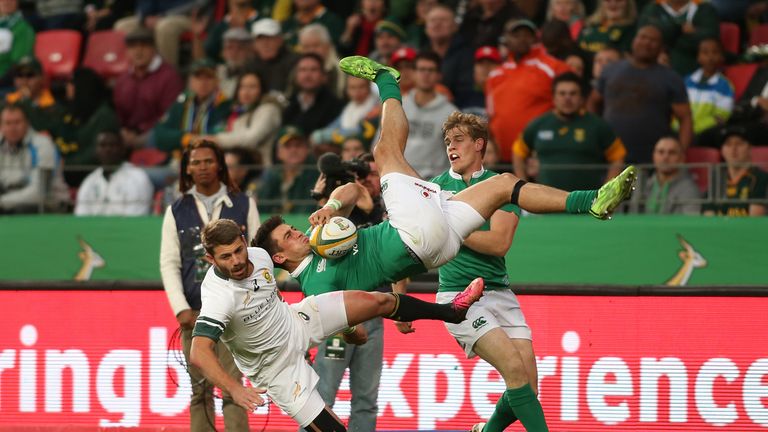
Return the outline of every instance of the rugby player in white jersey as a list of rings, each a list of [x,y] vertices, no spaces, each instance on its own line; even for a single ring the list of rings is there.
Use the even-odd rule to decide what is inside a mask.
[[[240,227],[232,220],[220,219],[211,223],[203,230],[202,241],[208,261],[212,264],[202,283],[201,291],[202,307],[194,327],[190,361],[213,383],[230,394],[235,403],[250,411],[264,403],[263,393],[308,431],[329,432],[346,432],[345,426],[324,402],[316,388],[319,377],[305,360],[304,354],[308,348],[341,331],[351,333],[354,325],[379,316],[399,321],[431,319],[454,323],[462,322],[468,308],[483,295],[483,279],[476,279],[450,303],[440,304],[425,302],[403,294],[355,291],[339,291],[308,297],[296,304],[286,304],[277,290],[271,256],[262,248],[248,248]],[[227,374],[219,363],[214,348],[220,338],[231,352],[237,366],[254,386],[247,387]]]

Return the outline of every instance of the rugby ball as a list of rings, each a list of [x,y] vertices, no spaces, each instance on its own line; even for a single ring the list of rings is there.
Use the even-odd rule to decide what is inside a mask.
[[[327,224],[315,226],[312,230],[309,237],[309,243],[312,250],[318,255],[327,259],[334,259],[339,258],[347,254],[357,242],[357,237],[356,226],[349,219],[339,216],[335,216],[330,219]]]

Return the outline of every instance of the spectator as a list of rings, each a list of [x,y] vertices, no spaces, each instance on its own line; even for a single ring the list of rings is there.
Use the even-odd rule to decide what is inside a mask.
[[[369,142],[373,139],[378,123],[381,107],[378,95],[373,93],[370,81],[350,76],[347,80],[347,89],[346,94],[349,101],[345,106],[338,117],[324,128],[316,130],[311,134],[311,143],[315,145],[330,144],[338,149],[346,138],[352,136],[358,136]],[[320,151],[315,154],[321,154],[326,151]]]
[[[556,76],[569,70],[566,64],[548,55],[543,47],[537,43],[537,27],[530,20],[515,20],[507,23],[503,42],[509,54],[509,58],[501,67],[492,71],[487,81],[485,88],[490,130],[499,147],[500,159],[503,163],[512,163],[512,145],[526,125],[534,118],[552,109],[552,81]]]
[[[153,201],[153,186],[145,171],[136,167],[127,160],[130,150],[123,142],[118,132],[105,131],[98,134],[95,138],[95,154],[101,166],[87,176],[78,189],[74,213],[78,216],[139,216],[149,214]]]
[[[685,158],[682,146],[678,139],[672,135],[660,139],[655,145],[653,155],[654,173],[646,182],[642,190],[643,214],[681,214],[696,215],[700,214],[700,192],[696,183],[682,164]]]
[[[61,29],[80,30],[84,27],[85,19],[83,0],[35,0],[36,16],[38,23],[38,30],[41,31]]]
[[[722,134],[722,147],[721,151],[725,164],[725,172],[720,176],[721,184],[715,190],[721,194],[715,198],[721,202],[717,204],[705,206],[705,215],[739,216],[764,216],[766,212],[766,199],[768,199],[768,173],[753,165],[751,159],[751,140],[745,128],[738,126],[731,126],[721,130]],[[760,202],[750,202],[753,200],[760,200]]]
[[[552,89],[554,104],[554,110],[535,119],[527,126],[513,147],[515,174],[522,179],[527,179],[526,162],[532,152],[536,152],[541,167],[536,182],[569,191],[596,189],[607,179],[615,177],[623,168],[626,150],[621,140],[617,138],[607,123],[597,116],[584,110],[584,94],[579,77],[573,73],[565,73],[555,78]],[[602,169],[595,169],[593,165],[605,165],[609,164],[608,170]]]
[[[363,142],[360,138],[352,136],[345,139],[341,146],[341,157],[342,161],[349,161],[358,158],[362,155],[367,152],[367,149]]]
[[[57,133],[64,114],[63,108],[56,102],[46,82],[40,62],[35,57],[24,57],[14,66],[14,83],[15,91],[6,95],[5,99],[7,103],[19,105],[24,109],[31,127],[36,131],[55,136]]]
[[[198,5],[197,0],[138,0],[136,14],[119,20],[115,24],[115,30],[128,34],[140,27],[146,27],[154,32],[157,49],[164,60],[175,67],[179,66],[179,52],[180,38],[183,33],[191,30],[192,24],[191,15],[196,12]]]
[[[600,77],[588,103],[589,110],[595,113],[599,113],[604,104],[603,116],[627,147],[627,161],[631,163],[649,163],[652,159],[653,147],[660,138],[671,134],[670,119],[674,116],[679,122],[679,138],[684,150],[688,148],[693,137],[691,113],[687,95],[683,81],[673,70],[658,64],[657,60],[661,51],[662,43],[661,31],[653,26],[643,26],[638,31],[633,42],[633,50],[629,58],[607,66]]]
[[[154,128],[154,143],[156,147],[166,152],[186,148],[196,136],[213,134],[222,130],[230,111],[230,103],[218,89],[218,81],[215,71],[216,64],[208,59],[202,59],[194,62],[191,66],[188,88],[169,109],[164,117]]]
[[[57,150],[50,138],[31,128],[23,109],[16,105],[5,105],[0,112],[0,213],[34,213],[40,209],[59,210],[68,201],[68,192],[61,173],[61,164]]]
[[[761,59],[757,69],[751,78],[746,88],[740,97],[730,121],[731,123],[738,124],[745,126],[749,132],[750,136],[759,137],[768,137],[768,54]],[[767,144],[763,142],[758,142],[759,145]]]
[[[336,49],[332,43],[330,35],[325,27],[319,24],[311,24],[304,27],[299,33],[299,51],[303,54],[312,53],[317,55],[324,60],[323,67],[326,78],[326,84],[337,98],[343,98],[344,94],[346,75],[342,73],[338,65],[339,61],[339,57]]]
[[[91,69],[85,68],[77,68],[74,73],[72,78],[66,87],[66,95],[68,103],[66,114],[58,130],[58,135],[55,141],[65,161],[65,166],[70,167],[80,165],[96,165],[99,161],[96,149],[96,136],[103,131],[119,130],[120,124],[111,103],[109,90],[99,75]],[[79,186],[86,175],[87,171],[67,169],[64,174],[68,184],[74,187]]]
[[[0,88],[10,87],[13,76],[13,70],[12,66],[20,61],[23,57],[30,57],[34,54],[35,32],[31,25],[27,22],[22,14],[18,9],[18,0],[2,0],[0,3]]]
[[[279,163],[265,170],[258,195],[260,208],[263,213],[309,213],[317,209],[315,202],[310,196],[310,192],[314,186],[319,174],[314,165],[314,161],[310,156],[310,148],[306,137],[302,131],[296,127],[289,125],[282,129],[277,142],[277,158]]]
[[[135,1],[131,0],[120,1],[110,0],[101,0],[97,1],[86,1],[85,12],[85,21],[84,30],[89,33],[97,31],[108,30],[112,29],[117,20],[133,14],[135,10]]]
[[[564,60],[567,66],[583,81],[585,81],[585,62],[584,58],[580,55],[573,53],[567,55]]]
[[[427,46],[429,42],[425,29],[426,25],[426,17],[433,7],[439,4],[439,0],[416,0],[415,13],[415,19],[406,27],[407,41],[408,45],[419,48]]]
[[[637,12],[635,0],[599,0],[596,11],[586,20],[585,25],[579,35],[578,40],[579,47],[584,51],[595,54],[606,48],[615,48],[621,53],[628,53],[631,49],[637,18]]]
[[[607,47],[598,51],[593,57],[592,72],[592,79],[590,83],[592,88],[595,88],[603,69],[608,65],[616,62],[621,59],[621,54],[618,49],[611,47]]]
[[[645,6],[640,18],[640,25],[651,24],[659,27],[662,32],[664,43],[668,51],[672,68],[682,76],[688,75],[696,69],[697,53],[699,42],[705,38],[719,38],[719,20],[716,9],[709,3],[696,0],[660,0]]]
[[[241,28],[233,28],[226,31],[222,38],[223,42],[223,48],[220,56],[223,60],[223,64],[217,65],[217,74],[219,81],[219,87],[222,93],[229,99],[235,97],[235,87],[239,77],[244,71],[252,56],[252,38],[249,32]]]
[[[733,111],[734,99],[734,91],[733,86],[727,78],[719,71],[723,64],[724,59],[722,46],[718,39],[708,38],[702,40],[699,45],[698,61],[700,68],[684,79],[691,107],[693,122],[693,129],[699,145],[717,146],[719,129],[725,124]]]
[[[279,23],[271,18],[263,18],[254,23],[251,28],[251,32],[254,38],[253,46],[255,54],[252,64],[247,67],[258,72],[264,77],[269,89],[287,94],[292,70],[294,69],[298,56],[286,48]]]
[[[564,61],[569,55],[573,54],[577,51],[576,44],[573,39],[571,39],[569,27],[565,22],[558,20],[553,20],[545,23],[541,29],[541,41],[548,54],[556,58]]]
[[[328,11],[322,4],[321,0],[293,0],[294,12],[292,16],[283,23],[283,32],[288,45],[294,49],[298,43],[298,35],[301,29],[307,25],[317,23],[322,25],[326,28],[333,39],[332,41],[334,45],[339,46],[339,39],[344,31],[345,26],[341,18],[332,12]]]
[[[289,100],[289,104],[283,114],[283,123],[297,126],[305,133],[310,134],[316,130],[326,126],[338,116],[343,106],[342,101],[338,99],[326,85],[327,79],[323,66],[323,59],[316,54],[310,53],[301,55],[296,67],[295,82],[295,91]]]
[[[406,37],[406,34],[402,27],[393,21],[384,19],[378,22],[375,28],[374,46],[374,50],[368,57],[382,64],[389,65],[393,54],[399,49],[404,48],[403,43]]]
[[[275,92],[265,93],[265,86],[259,74],[255,72],[249,71],[240,76],[236,88],[236,99],[232,105],[225,131],[212,135],[206,135],[204,138],[215,142],[225,149],[243,147],[256,152],[260,155],[262,162],[265,166],[272,166],[273,144],[282,121],[282,111],[286,102],[282,94]]]
[[[126,36],[127,58],[131,68],[116,79],[113,92],[113,102],[122,127],[121,132],[124,143],[132,148],[143,147],[148,141],[152,129],[184,89],[184,84],[174,67],[164,61],[155,49],[154,36],[151,30],[139,28]]]
[[[429,52],[423,52],[418,54],[415,60],[415,85],[414,90],[405,95],[402,103],[409,125],[409,132],[404,155],[409,164],[419,173],[422,178],[432,178],[449,168],[449,162],[445,155],[445,145],[443,141],[442,125],[451,113],[458,110],[446,97],[436,91],[436,86],[441,77],[440,58],[437,54]]]
[[[466,44],[462,36],[458,34],[458,28],[454,11],[448,7],[441,5],[437,5],[431,9],[427,16],[426,23],[426,33],[429,39],[429,49],[441,57],[441,82],[452,92],[456,105],[462,108],[471,102],[471,96],[474,86],[472,69],[467,66],[473,63],[473,51],[470,46]]]
[[[487,113],[485,105],[485,99],[484,90],[491,71],[499,67],[502,63],[500,54],[498,50],[495,46],[483,46],[476,50],[474,56],[473,74],[475,86],[471,103],[463,109],[463,112],[475,114],[487,119]]]
[[[218,62],[224,61],[222,54],[225,50],[225,36],[229,30],[240,29],[249,31],[259,16],[258,12],[254,7],[254,2],[247,0],[228,0],[228,13],[219,21],[215,23],[205,35],[204,50],[202,56],[210,58]],[[242,37],[236,40],[243,40]]]
[[[461,23],[459,32],[463,37],[471,46],[472,51],[482,46],[496,46],[503,32],[505,23],[512,18],[518,18],[522,17],[522,13],[515,5],[514,1],[504,0],[480,0],[468,9]]]
[[[568,25],[570,34],[572,40],[577,40],[580,32],[583,27],[583,20],[585,16],[585,9],[582,0],[553,0],[549,2],[546,17],[546,21],[558,20]]]
[[[359,0],[360,12],[351,14],[347,19],[344,31],[340,38],[341,51],[346,55],[355,55],[368,56],[373,49],[375,31],[379,22],[383,19],[386,9],[385,0]]]
[[[235,185],[244,193],[255,200],[257,199],[257,192],[259,184],[259,179],[262,173],[263,166],[259,153],[255,153],[244,147],[231,147],[224,151],[226,164],[230,177]]]
[[[254,200],[239,192],[228,176],[223,153],[215,144],[205,141],[196,141],[183,154],[180,166],[180,190],[184,195],[166,209],[162,225],[160,251],[160,268],[163,285],[174,315],[181,329],[181,340],[188,373],[193,384],[190,405],[190,431],[209,431],[214,417],[213,384],[195,367],[189,364],[193,328],[201,307],[201,283],[210,266],[206,260],[200,237],[202,230],[209,222],[221,219],[233,219],[241,228],[248,242],[253,238],[260,224],[259,215]],[[248,413],[234,401],[229,393],[222,389],[222,408],[226,429],[249,432]],[[235,364],[230,352],[220,340],[217,346],[218,360],[227,374],[239,381],[243,379]]]

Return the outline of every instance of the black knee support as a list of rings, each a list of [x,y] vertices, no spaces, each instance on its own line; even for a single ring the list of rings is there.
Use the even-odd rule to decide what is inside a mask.
[[[513,192],[512,192],[510,200],[511,204],[518,205],[519,196],[521,188],[526,184],[528,183],[520,178],[513,188]]]
[[[332,413],[328,407],[325,407],[321,412],[305,429],[305,431],[312,432],[346,432],[347,430],[344,424]]]

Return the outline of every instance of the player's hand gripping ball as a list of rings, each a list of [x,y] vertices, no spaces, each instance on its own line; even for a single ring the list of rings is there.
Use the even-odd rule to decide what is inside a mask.
[[[309,243],[312,250],[318,255],[327,259],[334,259],[339,258],[347,254],[357,242],[357,237],[356,226],[349,219],[339,216],[333,216],[326,224],[315,226],[310,233],[309,238]]]

